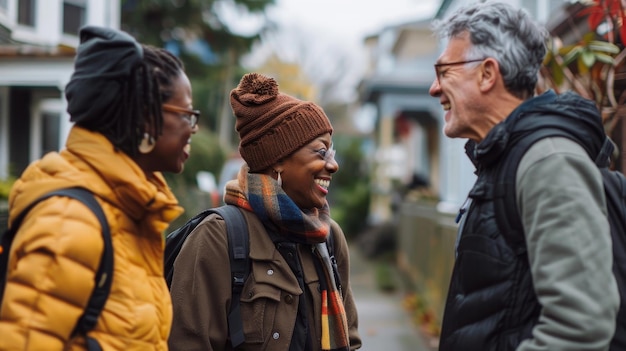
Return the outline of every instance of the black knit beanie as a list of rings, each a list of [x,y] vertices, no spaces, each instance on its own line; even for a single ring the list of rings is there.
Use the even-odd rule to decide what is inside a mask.
[[[68,106],[67,110],[70,115],[70,120],[90,129],[97,129],[97,124],[108,116],[116,115],[122,107],[122,102],[124,98],[123,84],[141,63],[143,59],[143,50],[140,44],[131,36],[127,33],[109,28],[90,26],[82,27],[79,33],[80,40],[74,65],[74,72],[65,90]]]

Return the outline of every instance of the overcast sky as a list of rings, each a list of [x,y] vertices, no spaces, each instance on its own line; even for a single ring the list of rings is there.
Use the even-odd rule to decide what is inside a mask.
[[[277,53],[284,62],[298,63],[312,78],[324,80],[324,74],[334,74],[340,62],[349,63],[336,85],[340,92],[340,100],[351,100],[355,93],[355,85],[362,78],[361,73],[365,66],[366,55],[363,42],[366,37],[378,33],[385,27],[433,17],[442,0],[277,0],[277,5],[267,9],[267,17],[278,25],[278,31],[263,37],[263,44],[256,48],[243,64],[253,68],[262,64],[270,53]],[[241,34],[256,33],[264,21],[258,16],[244,16],[240,13],[234,12],[225,5],[223,15],[232,30]]]
[[[426,18],[434,15],[442,0],[277,0],[277,7],[271,11],[271,16],[286,26],[298,25],[325,34],[328,40],[334,40],[351,45],[360,45],[364,37],[377,32],[386,26]]]

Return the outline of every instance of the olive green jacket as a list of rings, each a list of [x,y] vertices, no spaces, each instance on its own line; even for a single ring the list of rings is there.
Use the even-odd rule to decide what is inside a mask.
[[[546,138],[533,145],[521,160],[516,177],[517,200],[526,236],[529,262],[536,295],[542,307],[538,324],[534,327],[532,337],[522,342],[516,351],[555,351],[578,350],[598,351],[607,350],[615,328],[615,320],[620,301],[616,284],[612,271],[612,245],[606,213],[605,197],[600,172],[580,145],[566,138]]]

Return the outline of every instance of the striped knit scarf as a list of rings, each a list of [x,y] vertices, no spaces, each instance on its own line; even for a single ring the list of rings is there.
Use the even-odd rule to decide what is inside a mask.
[[[266,175],[252,173],[248,173],[244,166],[237,179],[226,184],[225,202],[242,208],[255,213],[265,227],[283,236],[288,236],[290,241],[314,245],[314,251],[319,260],[321,267],[318,271],[320,275],[322,302],[322,311],[321,322],[322,330],[321,347],[323,351],[340,351],[349,350],[348,326],[342,296],[335,282],[333,270],[325,242],[330,230],[330,221],[328,203],[322,209],[302,210],[291,200],[274,179]]]

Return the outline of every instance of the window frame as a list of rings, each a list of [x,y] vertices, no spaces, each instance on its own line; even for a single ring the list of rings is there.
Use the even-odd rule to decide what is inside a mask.
[[[17,23],[22,26],[35,27],[36,19],[36,12],[37,0],[17,0]]]
[[[87,0],[63,0],[61,5],[62,7],[62,24],[61,26],[62,34],[67,35],[78,36],[78,33],[81,27],[85,25],[87,21]],[[73,7],[76,12],[72,15],[78,14],[80,18],[70,18],[77,23],[69,23],[67,11],[69,7]]]

